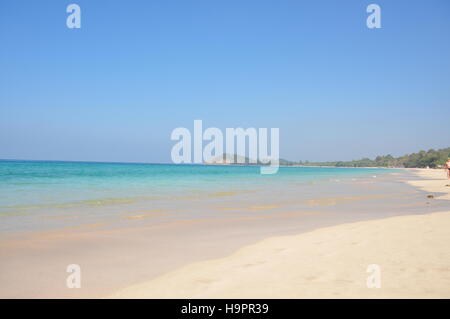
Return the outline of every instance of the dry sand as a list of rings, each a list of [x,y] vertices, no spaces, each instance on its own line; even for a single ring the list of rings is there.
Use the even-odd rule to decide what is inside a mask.
[[[446,179],[446,172],[441,169],[415,169],[414,172],[419,176],[426,179],[424,180],[414,180],[408,181],[408,183],[425,191],[430,192],[430,195],[434,195],[436,198],[450,200],[450,179]]]
[[[193,263],[149,281],[123,289],[110,296],[114,298],[450,298],[450,211],[423,215],[393,217],[386,219],[345,224],[321,229],[293,236],[273,237],[240,249],[233,254],[224,258]],[[428,192],[436,198],[450,199],[450,181],[446,179],[444,170],[415,170],[424,180],[410,181],[411,184]],[[380,288],[367,288],[367,279],[372,273],[366,271],[371,263],[380,266]]]

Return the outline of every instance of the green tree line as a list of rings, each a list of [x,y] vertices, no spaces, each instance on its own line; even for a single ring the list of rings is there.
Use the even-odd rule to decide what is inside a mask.
[[[442,167],[450,156],[450,147],[436,150],[432,149],[426,151],[422,151],[398,157],[394,157],[391,155],[378,156],[374,159],[364,158],[359,160],[347,161],[316,162],[303,161],[295,162],[283,161],[281,165],[293,165],[316,166],[325,166],[348,167],[393,167],[416,168],[423,168],[427,167],[434,168]]]

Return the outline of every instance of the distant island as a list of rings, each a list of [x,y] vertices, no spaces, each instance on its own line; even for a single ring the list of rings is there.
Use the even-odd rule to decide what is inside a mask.
[[[320,166],[343,167],[376,167],[399,168],[441,168],[450,156],[450,147],[442,149],[423,151],[423,150],[416,153],[409,154],[398,157],[394,157],[391,155],[378,156],[374,159],[365,158],[357,160],[347,161],[312,162],[308,161],[300,161],[298,162],[280,159],[279,164],[281,166]],[[223,154],[204,164],[213,165],[266,165],[260,162],[253,163],[246,157],[235,155]]]

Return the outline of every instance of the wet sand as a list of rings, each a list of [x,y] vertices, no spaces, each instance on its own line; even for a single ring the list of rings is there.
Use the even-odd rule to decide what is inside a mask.
[[[260,190],[243,194],[230,192],[222,196],[194,197],[169,203],[160,203],[134,211],[125,211],[112,220],[99,218],[85,222],[38,232],[6,233],[0,239],[0,297],[57,298],[88,298],[105,297],[142,283],[149,283],[193,263],[231,256],[245,246],[252,245],[268,238],[306,233],[318,229],[348,223],[405,215],[418,215],[449,210],[449,203],[446,199],[427,198],[428,192],[405,182],[425,178],[417,176],[415,171],[399,170],[395,173],[348,180],[336,180],[312,184],[286,185],[284,189]],[[66,287],[67,269],[68,264],[78,264],[81,268],[81,289],[70,289]],[[176,297],[170,291],[156,290],[154,297]],[[77,218],[80,214],[58,219],[59,224]],[[148,297],[147,293],[139,293],[139,297]],[[122,292],[117,296],[128,297]]]

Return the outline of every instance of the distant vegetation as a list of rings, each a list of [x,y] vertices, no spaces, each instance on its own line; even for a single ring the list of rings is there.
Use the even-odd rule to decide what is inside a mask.
[[[378,156],[374,159],[364,158],[359,160],[347,161],[314,162],[304,161],[295,162],[283,159],[280,159],[279,164],[283,166],[323,166],[346,167],[375,167],[420,168],[424,168],[428,167],[433,168],[442,167],[450,156],[450,147],[444,149],[423,151],[402,156],[396,158],[390,155]],[[257,160],[257,163],[251,163],[248,157],[236,155],[223,154],[204,164],[217,164],[240,165],[266,165]]]
[[[417,168],[423,168],[428,167],[433,168],[442,167],[450,156],[450,147],[448,148],[436,150],[432,149],[402,156],[396,158],[390,155],[378,156],[374,159],[364,158],[359,160],[347,161],[319,162],[310,162],[306,161],[294,162],[284,160],[280,160],[280,165],[292,165],[315,166],[325,166],[348,167],[394,167]]]

